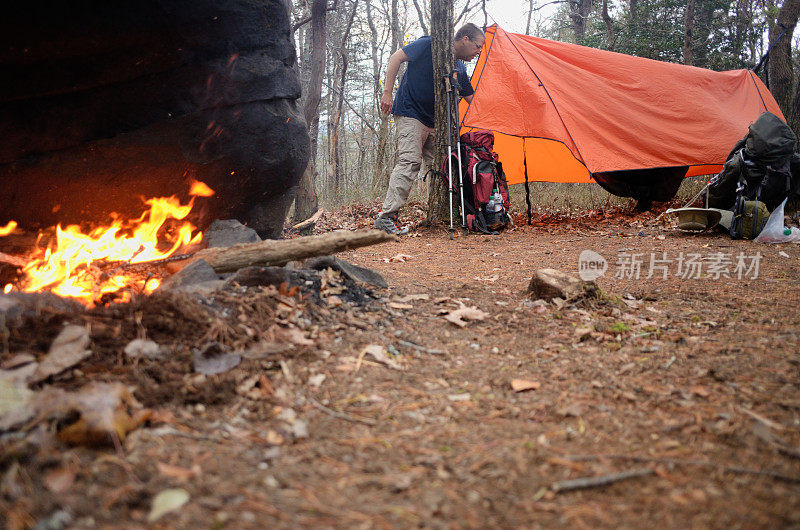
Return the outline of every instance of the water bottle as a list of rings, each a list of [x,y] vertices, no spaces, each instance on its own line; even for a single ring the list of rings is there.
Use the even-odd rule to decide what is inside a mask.
[[[494,209],[492,211],[496,212],[500,212],[503,208],[503,200],[501,195],[497,189],[495,188],[492,195],[491,200],[493,204]]]

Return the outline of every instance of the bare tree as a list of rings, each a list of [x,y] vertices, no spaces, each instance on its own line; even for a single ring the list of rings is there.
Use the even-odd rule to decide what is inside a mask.
[[[389,171],[388,156],[389,117],[380,111],[377,116],[379,120],[372,188],[376,193],[387,188],[390,175]],[[379,104],[382,92],[381,73],[382,65],[378,43],[378,33],[372,12],[372,0],[366,0],[367,16],[371,37],[373,88],[375,107]]]
[[[347,45],[358,5],[358,0],[354,0],[351,12],[347,20],[338,51],[341,59],[334,67],[333,84],[331,92],[336,99],[336,104],[328,125],[329,137],[329,150],[328,181],[333,183],[334,196],[338,198],[341,184],[341,166],[339,129],[344,103],[345,85],[348,67],[348,60]]]
[[[602,0],[602,11],[601,15],[606,27],[606,49],[613,51],[615,43],[614,27],[613,20],[609,13],[608,8],[608,0]]]
[[[570,13],[570,17],[572,21],[572,27],[575,39],[575,42],[580,43],[585,39],[586,29],[586,24],[593,5],[593,0],[577,0],[569,3]]]
[[[785,0],[778,13],[775,26],[770,28],[770,46],[768,70],[771,91],[785,115],[789,116],[790,121],[797,121],[791,114],[793,80],[794,76],[791,58],[791,44],[793,32],[800,15],[800,0]]]
[[[304,114],[309,127],[311,138],[311,157],[308,165],[302,177],[295,202],[294,221],[301,221],[310,217],[318,209],[318,201],[315,188],[315,162],[317,146],[317,134],[319,123],[319,107],[321,99],[323,76],[325,65],[326,24],[327,0],[313,0],[311,14],[312,49],[311,56],[311,74],[308,95],[305,103]]]
[[[683,55],[684,64],[689,65],[694,65],[693,40],[694,23],[695,13],[695,0],[687,0],[687,4],[684,19],[684,32]]]
[[[525,34],[530,36],[531,22],[532,16],[534,9],[534,0],[529,0],[529,6],[527,18]]]
[[[419,0],[413,0],[414,6],[417,12],[419,21],[423,34],[429,34],[428,28],[426,24],[425,17],[419,3]]]
[[[453,119],[452,114],[449,120],[452,127],[449,132],[447,128],[448,119],[446,94],[441,79],[448,74],[455,63],[453,43],[454,28],[453,21],[453,3],[449,0],[431,0],[431,34],[435,96],[435,129],[436,133],[435,146],[446,145],[447,133],[458,134],[457,119]],[[445,219],[447,215],[447,188],[442,179],[430,178],[428,184],[428,206],[427,221],[432,222]],[[443,149],[435,149],[434,168],[441,167],[444,159]]]

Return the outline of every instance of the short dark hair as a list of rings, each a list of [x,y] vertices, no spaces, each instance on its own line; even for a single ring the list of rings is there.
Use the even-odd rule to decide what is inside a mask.
[[[484,32],[478,27],[472,23],[466,23],[456,32],[455,37],[456,41],[463,39],[464,36],[468,37],[470,41],[476,41],[479,37],[484,36]]]

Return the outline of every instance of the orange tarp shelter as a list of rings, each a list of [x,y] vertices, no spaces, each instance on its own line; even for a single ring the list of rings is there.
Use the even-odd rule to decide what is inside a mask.
[[[510,184],[525,182],[526,167],[528,181],[577,183],[591,182],[593,174],[614,171],[690,166],[685,176],[718,173],[733,145],[746,134],[749,125],[764,111],[770,111],[785,120],[774,98],[758,77],[749,70],[717,72],[690,66],[663,62],[507,32],[496,26],[487,28],[485,42],[472,77],[475,94],[471,103],[461,102],[460,112],[462,132],[473,129],[489,129],[495,132],[495,147]]]

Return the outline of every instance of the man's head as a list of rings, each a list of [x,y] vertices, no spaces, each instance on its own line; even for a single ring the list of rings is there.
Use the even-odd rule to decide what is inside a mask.
[[[468,62],[475,58],[479,54],[484,42],[485,38],[484,32],[474,24],[468,22],[456,32],[454,40],[454,49],[456,58]]]

